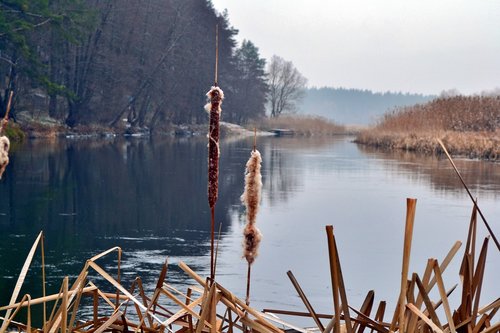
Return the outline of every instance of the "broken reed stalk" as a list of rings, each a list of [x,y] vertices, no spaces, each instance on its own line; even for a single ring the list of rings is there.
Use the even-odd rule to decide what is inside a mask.
[[[328,244],[329,252],[329,258],[331,278],[332,288],[332,293],[334,304],[334,320],[335,318],[334,327],[334,332],[340,332],[340,305],[338,287],[339,283],[338,282],[338,273],[336,267],[336,257],[333,234],[333,225],[327,225],[326,228]]]
[[[496,245],[498,250],[500,251],[500,244],[488,223],[485,218],[476,201],[472,195],[469,189],[459,171],[450,155],[442,141],[438,138],[437,140],[444,152],[451,164],[453,168],[469,196],[481,217],[488,231]]]
[[[246,298],[247,305],[249,304],[250,288],[251,266],[255,260],[258,254],[258,249],[262,236],[259,230],[256,226],[256,218],[258,211],[261,198],[262,183],[261,166],[262,160],[260,152],[255,149],[255,143],[249,159],[246,164],[245,175],[245,185],[244,192],[241,197],[241,200],[244,204],[246,208],[246,217],[247,223],[244,229],[243,254],[248,264]]]
[[[295,277],[291,271],[288,271],[287,274],[298,294],[301,299],[309,312],[309,313],[314,320],[320,332],[324,332],[325,328],[321,322],[315,311],[306,296]]]
[[[43,232],[40,232],[33,244],[30,250],[26,259],[16,282],[16,284],[12,294],[8,305],[11,306],[15,303],[25,279],[34,256],[39,243],[41,238],[42,238]],[[12,310],[8,309],[4,317],[5,318],[0,328],[0,332],[4,332],[7,328],[8,324],[7,320],[11,314]],[[11,318],[15,317],[13,315]]]
[[[46,295],[46,282],[45,265],[45,261],[44,240],[44,235],[42,232],[41,239],[41,253],[42,259],[41,257],[42,265],[42,295],[45,299]],[[46,331],[46,327],[45,327],[47,311],[46,310],[46,303],[44,300],[43,305],[43,318],[44,328],[43,326],[44,331]]]
[[[399,297],[399,332],[404,333],[406,332],[405,321],[405,299],[407,291],[407,285],[409,266],[410,260],[411,248],[413,229],[416,207],[416,199],[407,198],[407,211],[405,227],[405,233],[403,255],[402,266],[401,285],[401,289]]]
[[[207,94],[206,94],[210,101],[204,108],[209,112],[208,155],[208,200],[211,213],[211,251],[210,274],[211,281],[213,281],[215,277],[214,258],[215,210],[215,206],[218,196],[218,183],[219,163],[220,149],[219,145],[220,133],[220,115],[222,110],[220,106],[224,97],[223,91],[218,86],[217,80],[218,80],[218,25],[216,25],[216,43],[215,47],[216,51],[215,68],[215,80],[214,85]]]
[[[353,332],[349,310],[349,308],[340,262],[332,225],[327,225],[326,230],[328,242],[330,268],[332,283],[332,290],[334,302],[335,320],[335,332],[339,332],[340,328],[340,308],[343,311],[345,326],[347,333]]]

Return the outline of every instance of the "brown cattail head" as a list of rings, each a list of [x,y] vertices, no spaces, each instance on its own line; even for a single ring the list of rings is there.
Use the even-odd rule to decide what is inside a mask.
[[[218,87],[212,87],[207,96],[211,101],[204,107],[209,112],[209,116],[208,151],[208,200],[210,208],[215,207],[218,195],[218,180],[219,158],[220,152],[219,148],[220,126],[220,114],[222,110],[220,106],[224,97],[223,91]]]
[[[7,166],[9,162],[9,158],[8,154],[10,147],[10,143],[9,139],[5,136],[0,136],[0,179],[1,179],[6,167]]]
[[[251,156],[246,164],[245,177],[245,187],[244,192],[240,198],[245,205],[247,213],[247,224],[244,230],[244,239],[243,243],[244,251],[243,255],[249,264],[253,263],[258,253],[258,247],[262,237],[261,233],[255,225],[260,201],[261,199],[262,180],[261,171],[261,156],[258,150],[251,151]]]

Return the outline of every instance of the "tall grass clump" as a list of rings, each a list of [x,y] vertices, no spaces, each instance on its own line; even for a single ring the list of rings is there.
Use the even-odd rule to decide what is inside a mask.
[[[430,153],[442,152],[436,139],[441,139],[446,145],[452,154],[492,160],[500,160],[500,96],[454,96],[435,99],[429,103],[406,107],[397,108],[390,112],[385,114],[375,126],[360,133],[355,140],[359,143],[394,149],[402,149]]]

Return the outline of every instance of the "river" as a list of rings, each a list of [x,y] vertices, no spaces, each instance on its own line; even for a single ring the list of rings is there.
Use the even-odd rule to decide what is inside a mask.
[[[417,198],[417,206],[410,269],[422,275],[428,258],[442,260],[457,239],[465,242],[472,208],[472,204],[446,159],[401,152],[384,152],[354,144],[351,137],[317,138],[283,138],[266,137],[258,139],[258,149],[262,152],[263,197],[257,223],[263,235],[259,255],[252,268],[251,305],[259,309],[266,308],[306,311],[285,272],[292,271],[317,312],[331,314],[333,307],[325,226],[333,225],[350,306],[359,307],[370,289],[375,290],[376,302],[385,299],[391,312],[397,300],[400,282],[406,198]],[[8,303],[13,286],[32,243],[42,229],[45,234],[45,249],[49,292],[58,292],[63,277],[67,275],[74,279],[88,258],[115,245],[123,249],[122,280],[127,288],[136,276],[142,277],[147,293],[151,294],[163,262],[168,258],[169,267],[167,282],[182,290],[191,282],[176,265],[183,260],[202,276],[209,274],[210,250],[210,220],[207,199],[207,146],[205,138],[162,138],[65,139],[52,142],[37,140],[29,141],[13,150],[10,163],[0,183],[0,306]],[[247,264],[242,258],[242,233],[246,215],[239,198],[243,190],[244,167],[254,140],[229,138],[221,143],[219,198],[216,209],[216,224],[222,224],[217,263],[217,281],[243,299],[245,295]],[[494,231],[500,233],[500,163],[457,159],[456,163]],[[491,239],[480,305],[499,297],[500,255]],[[40,255],[36,255],[22,292],[40,297]],[[459,282],[458,269],[463,251],[463,246],[443,276],[448,289]],[[111,272],[116,271],[116,254],[99,262]],[[482,242],[487,233],[483,223],[478,220],[478,243]],[[313,326],[313,320],[299,319],[300,325]],[[90,278],[98,284],[103,281],[94,276]]]

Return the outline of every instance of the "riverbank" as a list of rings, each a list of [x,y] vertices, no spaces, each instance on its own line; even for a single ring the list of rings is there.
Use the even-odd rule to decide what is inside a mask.
[[[436,139],[441,139],[452,155],[495,161],[500,160],[500,97],[482,96],[456,96],[447,98],[440,98],[425,104],[397,109],[385,115],[383,119],[374,127],[361,131],[356,138],[357,143],[389,149],[400,149],[431,154],[443,153]]]
[[[358,135],[355,142],[385,149],[400,149],[404,150],[430,154],[439,154],[443,153],[437,139],[441,139],[451,154],[455,156],[462,156],[473,159],[481,159],[495,161],[500,160],[500,132],[493,133],[481,132],[456,132],[452,131],[419,133],[383,132],[375,130],[366,130]]]
[[[207,124],[192,124],[170,125],[164,126],[160,129],[152,130],[148,128],[135,127],[125,123],[121,126],[113,128],[97,124],[87,125],[81,125],[71,128],[60,122],[48,117],[33,118],[21,113],[17,123],[10,121],[7,133],[12,142],[21,141],[26,138],[33,139],[48,139],[82,137],[106,137],[123,136],[142,137],[154,135],[181,136],[193,136],[206,135]],[[255,128],[258,136],[276,135],[272,132],[277,128],[285,129],[294,135],[301,136],[324,136],[350,134],[357,133],[357,129],[339,125],[333,122],[320,117],[302,116],[285,116],[277,118],[265,118],[258,122],[243,126],[236,124],[220,121],[221,136],[253,136]]]
[[[14,142],[22,141],[27,138],[30,139],[48,139],[86,137],[111,137],[120,136],[143,137],[154,135],[179,136],[195,136],[206,135],[207,127],[205,124],[192,124],[170,125],[154,131],[146,127],[142,128],[129,126],[125,125],[117,128],[107,127],[99,124],[81,125],[71,128],[60,122],[48,117],[34,119],[32,118],[22,117],[16,122],[10,121],[6,129],[6,135]],[[254,132],[236,124],[221,122],[221,135],[232,136],[249,136],[254,135]],[[272,133],[258,130],[257,135],[272,135]]]

